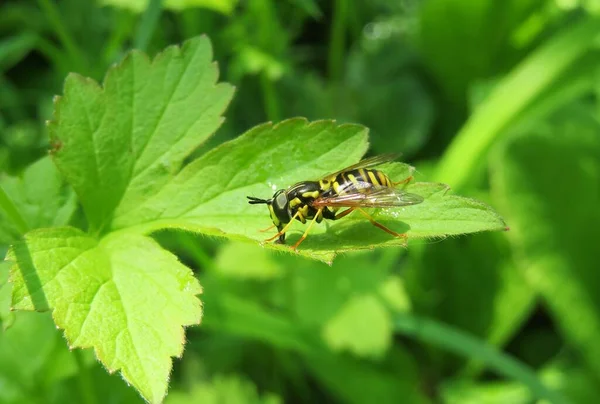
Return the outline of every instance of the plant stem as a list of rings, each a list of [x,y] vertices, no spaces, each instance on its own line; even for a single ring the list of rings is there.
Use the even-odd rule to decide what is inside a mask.
[[[40,7],[45,13],[51,25],[65,49],[74,66],[82,73],[84,73],[87,66],[86,59],[82,51],[78,47],[73,37],[67,29],[65,24],[62,20],[59,12],[56,6],[52,0],[37,0]]]
[[[179,244],[185,248],[186,250],[201,268],[205,270],[211,271],[215,270],[213,258],[209,255],[200,247],[199,243],[195,242],[190,239],[191,234],[184,232],[177,232],[176,235]]]
[[[36,44],[36,49],[43,55],[51,62],[52,62],[58,71],[61,72],[61,75],[66,75],[69,71],[68,55],[65,57],[64,51],[56,46],[50,41],[42,37],[38,37]]]
[[[520,382],[527,387],[536,398],[545,399],[552,403],[567,403],[566,399],[557,392],[551,390],[540,381],[534,371],[521,362],[490,345],[468,334],[437,321],[410,315],[400,315],[395,318],[394,327],[396,331],[404,335],[414,338],[423,342],[436,345],[450,352],[475,360],[481,361],[490,368],[507,377]]]
[[[530,106],[537,96],[550,86],[569,68],[594,45],[600,32],[600,21],[596,18],[587,18],[575,23],[571,24],[563,31],[558,33],[515,68],[499,83],[488,97],[476,110],[457,135],[441,159],[435,177],[437,181],[448,183],[455,189],[464,187],[492,144],[509,125],[514,122],[525,109]]]
[[[125,11],[115,8],[113,11],[113,19],[116,23],[112,30],[109,38],[106,42],[103,53],[104,61],[108,64],[113,63],[116,57],[122,49],[123,43],[131,33],[132,29],[133,21],[132,15]]]
[[[260,72],[260,81],[263,97],[265,112],[268,120],[273,122],[277,122],[281,120],[281,115],[276,93],[273,83],[266,72]]]
[[[348,0],[335,0],[333,14],[333,20],[331,28],[329,49],[328,58],[328,71],[330,80],[336,82],[340,80],[342,73],[345,43],[346,25],[346,20],[348,9]]]
[[[162,0],[149,0],[148,5],[141,19],[135,38],[134,43],[135,48],[145,51],[148,45],[158,23],[161,12],[162,4]]]
[[[77,378],[80,390],[81,398],[83,403],[88,404],[96,404],[96,398],[94,392],[94,388],[92,382],[90,378],[89,372],[84,363],[83,356],[83,352],[79,349],[75,349],[73,352],[78,368],[78,373]]]
[[[8,195],[0,185],[0,207],[6,214],[10,219],[21,234],[24,234],[28,231],[29,227],[27,223],[13,202]]]

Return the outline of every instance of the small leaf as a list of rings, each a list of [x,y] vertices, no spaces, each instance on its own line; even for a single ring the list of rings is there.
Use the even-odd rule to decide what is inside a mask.
[[[268,209],[263,206],[247,205],[246,196],[270,197],[276,189],[288,187],[299,181],[315,179],[359,161],[367,146],[367,129],[358,125],[337,125],[331,121],[318,121],[310,123],[303,119],[291,119],[276,125],[268,124],[257,126],[244,135],[213,150],[189,165],[155,197],[140,205],[128,215],[115,217],[113,225],[118,229],[145,222],[138,231],[145,232],[167,227],[180,228],[242,240],[252,239],[261,242],[269,236],[258,231],[271,225]],[[407,186],[407,191],[422,195],[426,200],[421,204],[403,208],[382,210],[374,215],[377,220],[399,232],[406,232],[409,237],[440,237],[479,231],[504,229],[505,225],[499,215],[486,205],[471,199],[447,195],[448,187],[442,184],[419,183]],[[315,226],[299,250],[302,255],[330,262],[337,252],[372,248],[378,246],[398,246],[404,244],[404,240],[395,238],[373,226],[357,212],[337,222],[326,222]],[[397,182],[411,175],[413,169],[408,165],[396,163],[381,167]],[[296,242],[306,227],[295,223],[288,237],[290,243]],[[268,243],[267,247],[290,252],[290,247]]]
[[[184,159],[216,130],[224,118],[220,116],[231,98],[233,88],[226,84],[216,84],[219,69],[211,62],[212,52],[208,38],[200,37],[185,42],[182,47],[171,46],[151,60],[141,52],[133,51],[118,65],[108,71],[102,87],[92,80],[73,74],[67,77],[63,96],[56,99],[53,121],[49,124],[50,136],[54,145],[54,160],[79,197],[93,231],[106,230],[113,215],[127,215],[162,188],[169,179],[178,172]]]
[[[67,224],[76,209],[76,201],[73,192],[69,189],[58,171],[49,158],[45,157],[39,160],[27,168],[20,177],[1,176],[0,184],[19,211],[29,228],[35,228],[49,226],[58,226]],[[0,242],[7,244],[15,240],[20,234],[7,218],[2,210],[0,210]]]
[[[74,228],[38,229],[26,234],[24,241],[13,246],[8,254],[8,260],[14,263],[11,272],[13,287],[13,308],[23,310],[40,310],[52,308],[55,323],[63,329],[71,347],[93,347],[99,360],[111,371],[120,370],[127,381],[135,386],[148,401],[160,403],[166,392],[172,357],[182,355],[184,338],[183,326],[200,323],[201,305],[196,295],[202,292],[200,286],[189,269],[179,263],[176,257],[164,250],[150,238],[128,234],[113,234],[99,241]]]
[[[338,314],[327,323],[323,331],[323,338],[334,351],[348,350],[360,356],[369,356],[380,357],[389,347],[391,343],[392,323],[389,312],[376,297],[371,295],[356,296],[345,304]]]

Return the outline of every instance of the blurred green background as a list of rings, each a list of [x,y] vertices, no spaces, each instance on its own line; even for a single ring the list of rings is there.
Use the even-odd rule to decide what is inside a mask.
[[[173,231],[156,234],[156,239],[196,272],[204,288],[205,317],[201,326],[188,329],[184,358],[175,361],[167,402],[230,403],[328,402],[351,403],[536,403],[534,374],[566,402],[595,403],[600,393],[600,108],[600,2],[596,0],[329,0],[4,0],[0,6],[0,184],[6,189],[22,189],[21,208],[35,207],[40,199],[61,197],[28,190],[22,178],[25,168],[45,155],[49,147],[44,121],[51,117],[53,96],[60,93],[65,74],[74,71],[101,81],[106,69],[134,47],[154,54],[166,46],[203,33],[210,36],[223,78],[238,88],[223,127],[196,155],[240,134],[256,124],[297,116],[361,123],[371,128],[371,155],[395,150],[418,169],[417,179],[445,181],[461,194],[487,201],[503,215],[512,230],[505,233],[473,235],[443,240],[410,242],[408,250],[381,250],[338,257],[332,267],[290,256],[272,254],[254,245],[225,242]],[[47,313],[7,313],[7,288],[0,289],[0,377],[0,403],[135,403],[143,400],[116,375],[108,375],[89,351],[71,351]],[[2,255],[19,236],[0,213],[0,247]],[[7,280],[7,265],[0,266],[0,285]],[[499,350],[520,362],[498,357]],[[40,211],[40,226],[49,224]]]

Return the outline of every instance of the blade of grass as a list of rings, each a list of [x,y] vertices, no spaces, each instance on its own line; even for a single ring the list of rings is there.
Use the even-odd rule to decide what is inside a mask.
[[[135,36],[134,47],[140,50],[145,51],[158,23],[162,7],[162,0],[150,0],[146,9],[142,17]]]
[[[330,80],[335,82],[339,80],[342,74],[346,28],[346,20],[348,12],[348,0],[336,0],[334,3],[333,20],[331,28],[329,52],[328,57],[328,71]]]
[[[450,145],[439,163],[435,177],[436,181],[448,183],[456,190],[465,186],[473,171],[484,154],[498,136],[539,94],[547,88],[593,46],[600,32],[600,21],[596,18],[586,18],[572,24],[557,34],[532,54],[504,78],[484,102],[477,108]]]
[[[261,91],[263,95],[264,106],[266,114],[268,120],[272,122],[276,122],[280,120],[281,116],[277,94],[271,78],[269,78],[267,73],[263,71],[260,76]]]
[[[397,332],[429,344],[433,344],[456,354],[482,362],[490,368],[507,377],[518,381],[527,386],[533,395],[540,399],[545,399],[552,403],[560,404],[569,402],[558,393],[547,388],[539,379],[533,370],[517,360],[503,353],[492,346],[468,334],[436,321],[411,315],[398,315],[394,322],[394,327]]]
[[[0,185],[0,208],[5,212],[8,217],[13,223],[17,229],[21,234],[25,234],[28,230],[28,225],[13,202]]]
[[[70,32],[67,29],[67,24],[61,19],[60,12],[52,0],[38,0],[39,5],[46,15],[51,25],[65,49],[73,64],[80,73],[86,73],[87,62],[83,53],[79,48]]]

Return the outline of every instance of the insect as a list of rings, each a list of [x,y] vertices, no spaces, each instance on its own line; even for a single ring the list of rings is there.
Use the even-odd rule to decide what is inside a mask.
[[[261,199],[256,197],[248,196],[249,204],[267,204],[274,225],[262,231],[267,231],[274,227],[278,230],[277,234],[264,241],[272,241],[279,238],[278,242],[285,243],[286,233],[295,219],[305,224],[309,220],[311,220],[302,237],[291,248],[295,250],[304,241],[315,222],[320,223],[323,219],[338,220],[357,210],[375,226],[396,237],[406,238],[405,234],[396,233],[375,220],[361,208],[388,208],[419,204],[424,200],[421,196],[395,188],[396,185],[409,183],[413,176],[398,182],[393,183],[386,174],[373,168],[384,163],[394,160],[397,155],[393,154],[385,154],[363,160],[339,171],[325,176],[317,181],[306,181],[300,182],[288,188],[277,190],[271,199]],[[341,208],[348,208],[342,211],[338,212]]]

